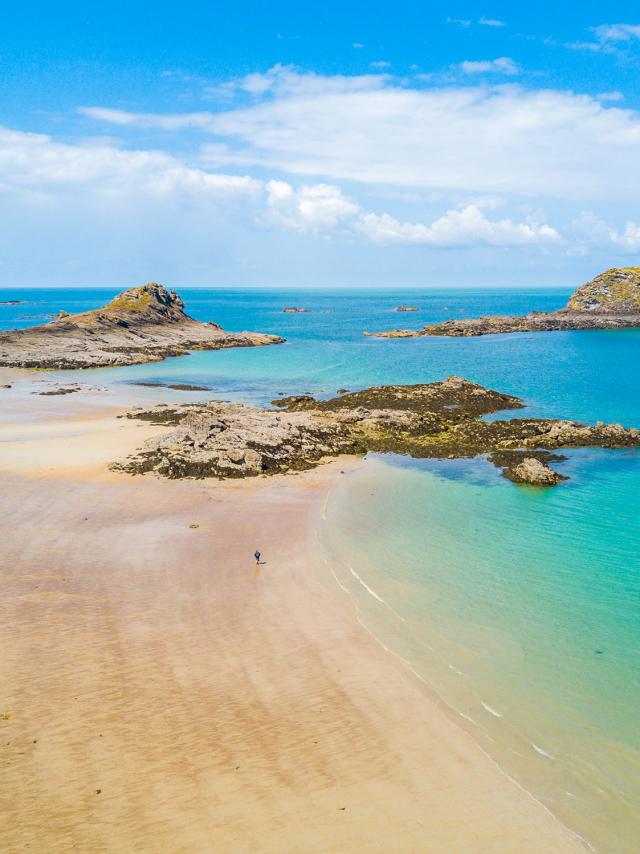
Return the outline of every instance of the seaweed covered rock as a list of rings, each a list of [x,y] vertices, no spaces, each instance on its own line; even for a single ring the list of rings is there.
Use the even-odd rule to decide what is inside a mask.
[[[516,483],[527,484],[538,486],[552,486],[566,479],[552,468],[534,457],[525,457],[521,462],[512,468],[508,468],[504,469],[504,476]]]
[[[126,416],[173,427],[172,431],[148,441],[139,452],[112,467],[135,474],[152,471],[165,477],[242,477],[308,469],[325,459],[344,454],[363,454],[371,451],[404,454],[418,458],[458,458],[485,455],[513,481],[552,485],[564,479],[547,464],[562,459],[551,450],[569,446],[631,447],[640,444],[640,431],[601,423],[591,426],[569,421],[522,418],[486,421],[481,416],[524,406],[520,399],[454,376],[438,383],[373,387],[319,402],[308,394],[274,400],[277,410],[214,402],[155,407],[147,411],[131,411]]]

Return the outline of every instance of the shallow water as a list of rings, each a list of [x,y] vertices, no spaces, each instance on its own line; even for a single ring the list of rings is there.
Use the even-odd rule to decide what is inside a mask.
[[[367,466],[340,481],[327,508],[321,540],[330,553],[341,585],[349,591],[365,625],[392,651],[404,658],[459,715],[458,719],[503,766],[572,827],[609,852],[636,851],[640,816],[640,734],[637,717],[640,706],[640,647],[638,640],[640,597],[638,497],[640,453],[575,451],[560,468],[572,478],[567,485],[553,490],[514,487],[483,461],[410,463],[381,457],[370,459]]]
[[[571,826],[604,851],[632,852],[640,833],[640,587],[639,456],[637,452],[574,451],[560,468],[572,479],[551,491],[517,487],[504,480],[486,461],[410,461],[397,457],[373,457],[361,470],[341,480],[329,504],[321,539],[336,561],[340,583],[350,591],[368,628],[427,681],[492,756]],[[213,397],[265,404],[283,392],[332,396],[337,388],[358,389],[372,384],[430,382],[454,373],[524,398],[531,414],[640,425],[640,331],[519,334],[468,339],[375,340],[362,337],[363,332],[488,313],[516,313],[560,307],[569,291],[234,291],[181,289],[189,314],[236,330],[249,329],[279,333],[289,340],[282,346],[194,354],[157,364],[68,373],[63,377],[109,385],[142,381],[194,383],[212,387],[207,393],[162,391],[164,399],[192,400]],[[21,316],[98,307],[116,291],[41,291],[2,292],[0,299],[25,298],[29,305],[0,307],[1,326],[29,325]],[[403,315],[392,311],[395,304],[416,304],[421,311]],[[282,314],[284,305],[306,305],[309,314]]]

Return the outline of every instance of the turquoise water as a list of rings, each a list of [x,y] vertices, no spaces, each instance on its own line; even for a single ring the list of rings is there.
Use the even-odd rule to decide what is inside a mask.
[[[334,559],[338,577],[370,631],[428,682],[449,710],[503,766],[569,825],[603,851],[636,852],[640,829],[640,585],[640,453],[575,450],[561,467],[571,480],[551,491],[512,486],[484,461],[411,461],[392,456],[370,458],[364,467],[341,480],[330,498],[320,538]],[[428,382],[455,373],[524,398],[531,414],[640,425],[640,331],[524,334],[467,339],[376,340],[363,337],[362,332],[487,313],[516,313],[557,308],[566,302],[567,290],[349,291],[229,291],[180,289],[192,316],[218,322],[228,329],[251,329],[279,333],[289,339],[283,346],[194,354],[156,364],[78,373],[76,378],[115,384],[139,381],[186,382],[210,386],[210,393],[172,393],[181,400],[214,397],[266,404],[281,392],[331,396],[337,388],[355,389],[374,384]],[[102,304],[116,291],[1,291],[1,299],[22,298],[28,305],[0,307],[0,324],[5,328],[39,321],[23,319],[60,310],[76,311]],[[416,314],[397,314],[391,309],[402,302],[419,306]],[[284,305],[306,305],[309,314],[282,314]]]

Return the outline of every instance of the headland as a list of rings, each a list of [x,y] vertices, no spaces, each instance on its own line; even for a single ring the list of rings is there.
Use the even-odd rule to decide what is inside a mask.
[[[640,267],[610,269],[578,288],[571,297],[565,308],[552,312],[534,312],[520,316],[497,315],[466,319],[452,319],[438,324],[429,324],[418,330],[400,329],[374,333],[363,333],[371,337],[396,338],[411,338],[429,336],[462,337],[524,332],[584,330],[607,330],[640,328]]]
[[[26,368],[73,369],[118,366],[160,361],[169,356],[185,355],[190,350],[212,350],[233,347],[259,346],[280,343],[284,340],[278,336],[252,332],[227,332],[215,323],[204,323],[193,319],[184,312],[184,303],[178,294],[154,282],[122,292],[104,307],[77,314],[69,314],[63,311],[50,323],[18,330],[0,332],[0,366]]]

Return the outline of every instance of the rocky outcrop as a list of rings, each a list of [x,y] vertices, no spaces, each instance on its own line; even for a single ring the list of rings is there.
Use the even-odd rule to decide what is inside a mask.
[[[301,307],[287,307],[283,308],[283,313],[308,313],[308,309]]]
[[[414,312],[418,311],[418,310],[417,306],[398,305],[400,306],[395,307],[393,311],[400,312]]]
[[[535,312],[522,316],[487,316],[470,319],[455,319],[436,324],[428,325],[419,330],[394,330],[377,333],[363,333],[375,337],[398,338],[409,338],[427,336],[461,337],[522,332],[635,328],[640,327],[640,267],[610,269],[576,290],[565,308],[554,312]]]
[[[321,402],[308,395],[288,397],[274,402],[278,409],[264,409],[216,402],[162,406],[146,411],[132,411],[126,416],[172,427],[171,432],[148,441],[136,455],[114,464],[113,468],[135,474],[151,472],[170,478],[189,477],[243,477],[312,468],[322,460],[344,454],[364,454],[369,451],[394,452],[420,458],[458,458],[485,455],[513,481],[551,485],[565,479],[547,465],[562,458],[550,450],[570,446],[630,447],[640,445],[640,431],[615,425],[584,425],[576,422],[536,419],[482,420],[482,416],[502,410],[522,408],[522,401],[455,376],[443,382],[410,386],[386,386],[371,388]]]
[[[601,274],[591,281],[578,288],[568,302],[567,310],[580,313],[605,314],[627,314],[640,313],[640,267],[631,267],[627,268],[613,268]]]
[[[507,478],[516,483],[527,484],[537,486],[552,486],[567,479],[540,460],[533,457],[525,457],[522,461],[513,467],[506,468],[502,471]]]
[[[184,355],[190,350],[202,350],[274,344],[285,340],[276,336],[253,332],[228,333],[217,324],[199,322],[185,314],[183,301],[175,291],[170,291],[154,282],[119,293],[108,305],[96,310],[70,315],[63,312],[51,323],[19,330],[0,333],[0,366],[35,368],[69,369],[114,366],[159,361],[168,356]]]

